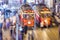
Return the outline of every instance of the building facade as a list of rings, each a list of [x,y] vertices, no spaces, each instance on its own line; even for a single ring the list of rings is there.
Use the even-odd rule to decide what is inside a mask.
[[[19,6],[20,4],[20,0],[8,0],[8,4],[12,6]]]
[[[55,0],[44,0],[44,5],[45,3],[48,8],[52,8],[53,6],[53,1]]]

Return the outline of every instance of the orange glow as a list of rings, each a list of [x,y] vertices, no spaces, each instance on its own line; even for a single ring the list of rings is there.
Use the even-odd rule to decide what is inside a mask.
[[[50,25],[51,23],[51,18],[47,17],[48,18],[41,18],[41,23],[43,23],[43,25],[47,26],[46,25],[46,24]]]
[[[35,11],[30,10],[26,10],[23,12],[28,13],[33,13]]]
[[[32,23],[28,24],[28,27],[33,27],[34,25],[34,20],[32,19],[33,20],[28,20],[28,23],[30,21]]]
[[[32,18],[31,20],[23,19],[23,23],[24,27],[26,25],[29,27],[33,27],[34,25],[34,20]],[[28,23],[29,22],[31,23]]]
[[[50,10],[48,8],[44,8],[41,10]]]
[[[27,25],[27,20],[25,19],[23,19],[23,24],[24,26]]]
[[[47,22],[46,21],[45,24],[46,26],[46,23],[48,23],[49,26],[51,23],[51,18],[47,18],[49,17],[45,18],[45,19]]]
[[[44,26],[45,22],[44,24],[44,18],[41,18],[41,24],[42,22]]]

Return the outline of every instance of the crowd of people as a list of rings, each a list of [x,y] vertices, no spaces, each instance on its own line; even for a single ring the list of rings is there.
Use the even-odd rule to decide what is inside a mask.
[[[0,10],[0,40],[11,40],[12,37],[16,35],[12,35],[16,33],[13,32],[15,32],[16,24],[11,21],[10,18],[5,19],[4,16],[4,15]]]

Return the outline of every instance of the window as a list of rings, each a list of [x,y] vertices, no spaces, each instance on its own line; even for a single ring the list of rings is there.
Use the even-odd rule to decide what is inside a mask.
[[[34,19],[34,14],[23,14],[23,18],[28,19]]]

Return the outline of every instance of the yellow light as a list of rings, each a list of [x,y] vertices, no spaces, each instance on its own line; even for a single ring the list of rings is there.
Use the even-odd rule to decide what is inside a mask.
[[[43,13],[45,12],[40,12]]]
[[[30,20],[29,22],[28,20],[28,24],[31,24]]]
[[[42,11],[39,13],[45,13],[43,14],[48,13],[52,13],[49,11]]]
[[[44,13],[52,13],[49,11],[44,11]]]

